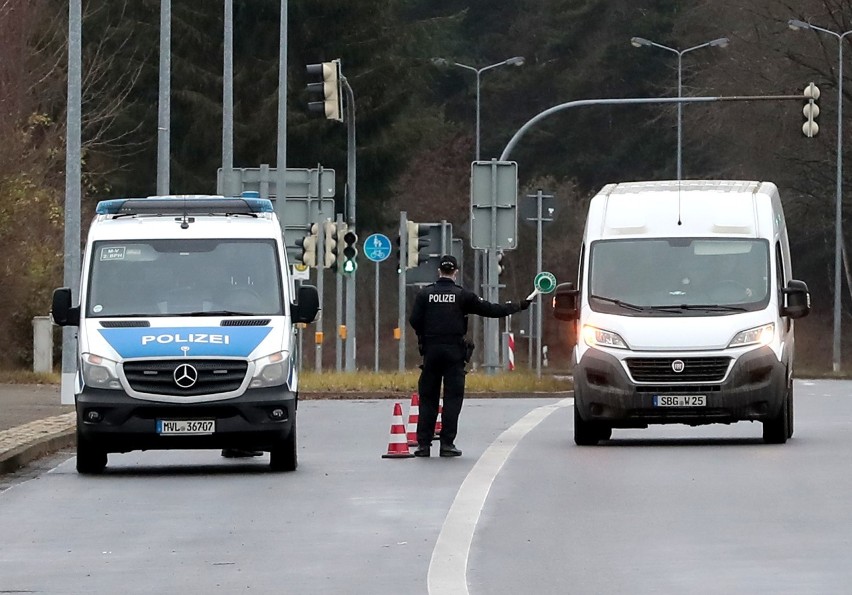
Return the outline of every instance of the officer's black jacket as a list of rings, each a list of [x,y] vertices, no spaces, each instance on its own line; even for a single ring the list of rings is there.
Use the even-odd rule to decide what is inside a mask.
[[[461,341],[467,330],[467,315],[472,314],[492,318],[501,318],[520,311],[522,306],[512,303],[499,304],[488,302],[458,285],[451,278],[441,277],[434,283],[423,288],[416,297],[409,321],[421,341],[439,343]]]

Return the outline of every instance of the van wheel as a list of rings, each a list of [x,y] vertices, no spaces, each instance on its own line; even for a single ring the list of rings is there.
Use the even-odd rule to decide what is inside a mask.
[[[786,392],[784,400],[778,414],[774,417],[763,421],[763,439],[765,443],[772,444],[782,444],[786,443],[791,429],[789,421],[790,417],[790,393]]]
[[[612,431],[611,427],[606,426],[592,422],[588,422],[583,419],[580,414],[576,403],[574,406],[574,440],[576,445],[583,446],[592,446],[596,445],[602,440],[607,440],[611,437]]]
[[[296,470],[298,464],[297,457],[297,437],[295,416],[293,422],[290,432],[288,436],[273,447],[270,452],[270,468],[274,471],[292,471]]]
[[[91,441],[84,438],[78,428],[77,433],[77,453],[76,468],[78,473],[82,474],[93,475],[102,473],[106,466],[108,457],[106,452],[93,445]]]

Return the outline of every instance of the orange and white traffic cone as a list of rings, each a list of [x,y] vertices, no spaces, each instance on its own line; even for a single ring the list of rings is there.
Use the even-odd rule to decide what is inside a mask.
[[[438,413],[435,426],[434,433],[434,439],[440,438],[440,434],[442,429],[442,401],[439,401]]]
[[[394,408],[387,454],[382,455],[382,458],[410,458],[414,456],[410,451],[406,438],[406,433],[403,421],[402,408],[401,404],[398,402],[394,404]]]
[[[419,419],[419,393],[412,393],[407,428],[407,442],[408,446],[417,446],[417,427]]]

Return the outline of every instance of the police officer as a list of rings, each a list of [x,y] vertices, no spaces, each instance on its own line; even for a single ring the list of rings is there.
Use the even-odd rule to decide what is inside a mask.
[[[486,301],[455,283],[458,269],[457,259],[450,255],[443,255],[439,262],[439,277],[436,282],[426,287],[417,295],[409,321],[416,333],[423,358],[422,370],[418,385],[420,408],[417,429],[418,446],[413,455],[428,458],[437,418],[442,381],[444,389],[444,402],[440,440],[440,457],[460,456],[462,452],[454,445],[465,386],[465,363],[469,359],[468,344],[464,338],[467,331],[467,316],[471,314],[492,318],[502,318],[528,308],[531,302],[497,304]]]

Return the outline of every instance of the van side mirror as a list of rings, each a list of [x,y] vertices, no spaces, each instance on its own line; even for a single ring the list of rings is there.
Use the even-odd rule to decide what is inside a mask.
[[[291,315],[293,323],[311,323],[315,321],[318,315],[320,309],[317,288],[311,285],[301,285],[298,290],[297,301],[291,305]]]
[[[793,319],[801,318],[808,315],[810,311],[810,296],[808,288],[805,282],[797,280],[791,280],[782,292],[784,302],[781,308],[781,315],[789,317]]]
[[[565,321],[577,320],[579,313],[578,302],[579,290],[574,288],[573,282],[565,282],[557,286],[554,292],[553,303],[553,309],[555,318]]]
[[[80,318],[80,307],[72,307],[72,296],[70,288],[57,288],[53,294],[51,312],[54,322],[60,326],[78,326]]]

